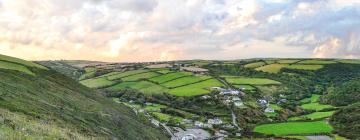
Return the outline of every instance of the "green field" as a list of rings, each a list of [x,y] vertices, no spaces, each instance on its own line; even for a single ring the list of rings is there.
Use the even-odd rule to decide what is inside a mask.
[[[146,79],[154,77],[160,75],[160,74],[153,72],[145,72],[147,73],[142,73],[129,76],[121,78],[121,80],[126,81],[137,81],[142,79]]]
[[[243,66],[246,68],[256,68],[267,64],[264,62],[253,62],[255,63],[250,63]]]
[[[165,74],[173,72],[174,71],[172,71],[168,69],[162,69],[155,72],[157,72],[163,74]]]
[[[292,69],[307,70],[318,70],[324,67],[322,66],[324,65],[304,65],[296,64],[294,65],[285,66],[287,67],[285,68]]]
[[[269,104],[269,107],[274,109],[275,110],[281,110],[283,108],[275,104]]]
[[[15,63],[29,67],[34,67],[42,69],[46,69],[47,71],[47,68],[43,66],[33,62],[27,61],[20,59],[8,56],[2,55],[0,53],[0,61],[5,61]]]
[[[319,111],[325,109],[329,109],[334,108],[333,106],[329,105],[325,105],[317,103],[307,103],[309,104],[305,104],[301,105],[302,108],[308,110],[314,110]]]
[[[325,122],[323,121],[317,121],[315,122],[290,122],[284,123],[268,124],[260,125],[255,127],[254,132],[262,133],[267,134],[273,134],[279,136],[291,135],[302,134],[306,135],[307,134],[313,134],[330,133],[333,129],[332,127]]]
[[[325,118],[329,117],[336,111],[329,111],[327,112],[315,112],[310,114],[297,117],[294,117],[288,119],[290,120],[297,120],[312,119],[310,120]]]
[[[284,64],[289,64],[294,63],[300,61],[300,60],[284,59],[282,60],[278,60],[277,63]]]
[[[287,67],[287,64],[269,64],[271,65],[267,65],[260,67],[259,67],[254,70],[260,71],[272,73],[278,73],[282,68]]]
[[[174,121],[177,122],[181,122],[183,118],[179,117],[175,117],[170,115],[158,112],[152,112],[151,114],[156,118],[162,122],[167,122],[171,120],[172,119],[176,120]]]
[[[145,110],[151,112],[157,112],[161,110],[162,108],[166,108],[167,106],[159,104],[152,104],[154,105],[149,105],[144,107]]]
[[[226,81],[232,84],[239,85],[277,85],[282,83],[279,82],[274,80],[263,78],[252,78],[236,77],[225,77]]]
[[[312,95],[310,98],[307,98],[303,99],[299,102],[304,103],[314,103],[318,102],[319,99],[321,95],[313,94]]]
[[[120,83],[108,88],[110,90],[117,91],[127,89],[135,89],[147,94],[154,94],[166,92],[168,91],[168,89],[159,85],[155,84],[151,82],[145,81],[141,81],[139,82],[124,82]]]
[[[344,59],[342,60],[338,60],[337,62],[351,64],[360,64],[360,60],[356,59],[357,60],[348,59]]]
[[[180,96],[193,96],[206,94],[210,93],[210,90],[205,89],[207,88],[214,87],[219,87],[224,85],[217,80],[215,79],[210,79],[199,83],[192,84],[185,86],[180,87],[173,89],[172,89],[168,92],[173,95]]]
[[[304,60],[296,63],[301,64],[333,64],[338,62],[327,60],[317,60],[313,59],[315,60]]]
[[[150,70],[146,70],[142,69],[143,70],[136,70],[128,71],[112,75],[108,76],[109,81],[110,80],[114,80],[122,78],[127,76],[136,75],[136,74],[148,72]]]
[[[162,85],[169,88],[172,88],[181,86],[186,85],[197,82],[201,81],[212,78],[209,76],[188,76],[186,77],[180,78],[178,79],[163,83]]]
[[[12,63],[4,61],[0,61],[0,69],[5,69],[18,71],[23,72],[27,74],[35,76],[33,75],[36,75],[32,72],[26,67],[22,65],[14,63]]]
[[[80,76],[79,80],[85,80],[86,79],[95,77],[97,69],[93,67],[88,67],[84,69],[85,71],[85,73],[84,74]]]
[[[154,82],[157,83],[161,83],[159,84],[170,81],[171,80],[177,79],[178,78],[192,75],[192,73],[186,72],[177,72],[175,73],[171,73],[163,75],[149,79],[149,80]]]
[[[105,87],[110,86],[116,83],[116,82],[108,80],[106,77],[103,77],[99,78],[89,79],[81,81],[80,82],[80,83],[88,87],[93,88],[101,88]]]

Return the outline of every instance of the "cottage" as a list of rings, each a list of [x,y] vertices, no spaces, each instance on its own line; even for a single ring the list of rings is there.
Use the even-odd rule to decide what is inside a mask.
[[[275,111],[273,108],[267,107],[264,112],[267,113],[274,113]]]
[[[237,97],[233,97],[232,99],[234,102],[237,101],[241,101],[241,98]]]
[[[213,118],[215,119],[208,119],[208,124],[217,125],[221,124],[224,122],[222,120],[218,118]]]
[[[244,103],[241,101],[235,101],[234,104],[234,106],[239,107],[244,106]]]
[[[207,95],[202,96],[203,99],[207,99],[211,98],[211,96]]]
[[[267,106],[268,102],[267,101],[263,99],[259,99],[258,102],[261,106]]]

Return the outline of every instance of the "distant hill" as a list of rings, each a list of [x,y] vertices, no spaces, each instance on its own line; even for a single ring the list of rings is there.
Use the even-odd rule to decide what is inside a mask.
[[[92,90],[65,76],[55,71],[42,66],[38,64],[11,57],[0,55],[0,137],[3,139],[169,139],[161,131],[150,126],[147,122],[143,121],[127,107],[115,103]]]

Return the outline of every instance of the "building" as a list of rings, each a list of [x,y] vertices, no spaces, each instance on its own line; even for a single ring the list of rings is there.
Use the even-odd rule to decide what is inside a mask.
[[[276,111],[272,108],[268,107],[263,111],[266,113],[274,113]]]
[[[196,136],[192,134],[187,134],[187,135],[181,138],[181,140],[196,140]]]
[[[227,90],[224,90],[220,92],[220,95],[239,95],[240,93],[240,91],[231,89]]]
[[[235,101],[234,104],[234,106],[239,107],[244,106],[244,103],[241,101]]]
[[[221,124],[224,122],[222,120],[218,118],[213,118],[215,119],[208,119],[208,124],[217,125]]]
[[[208,99],[212,97],[208,95],[207,95],[203,95],[202,98],[204,99]]]
[[[265,107],[266,105],[267,107],[268,102],[267,101],[263,99],[259,99],[258,102],[260,105]]]

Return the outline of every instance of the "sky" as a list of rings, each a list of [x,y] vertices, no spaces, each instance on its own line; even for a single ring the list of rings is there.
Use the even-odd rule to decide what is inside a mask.
[[[61,59],[76,60],[92,60],[114,62],[158,61],[200,59],[222,60],[254,58],[360,58],[360,0],[0,0],[0,54],[8,55],[29,60],[57,60]]]

